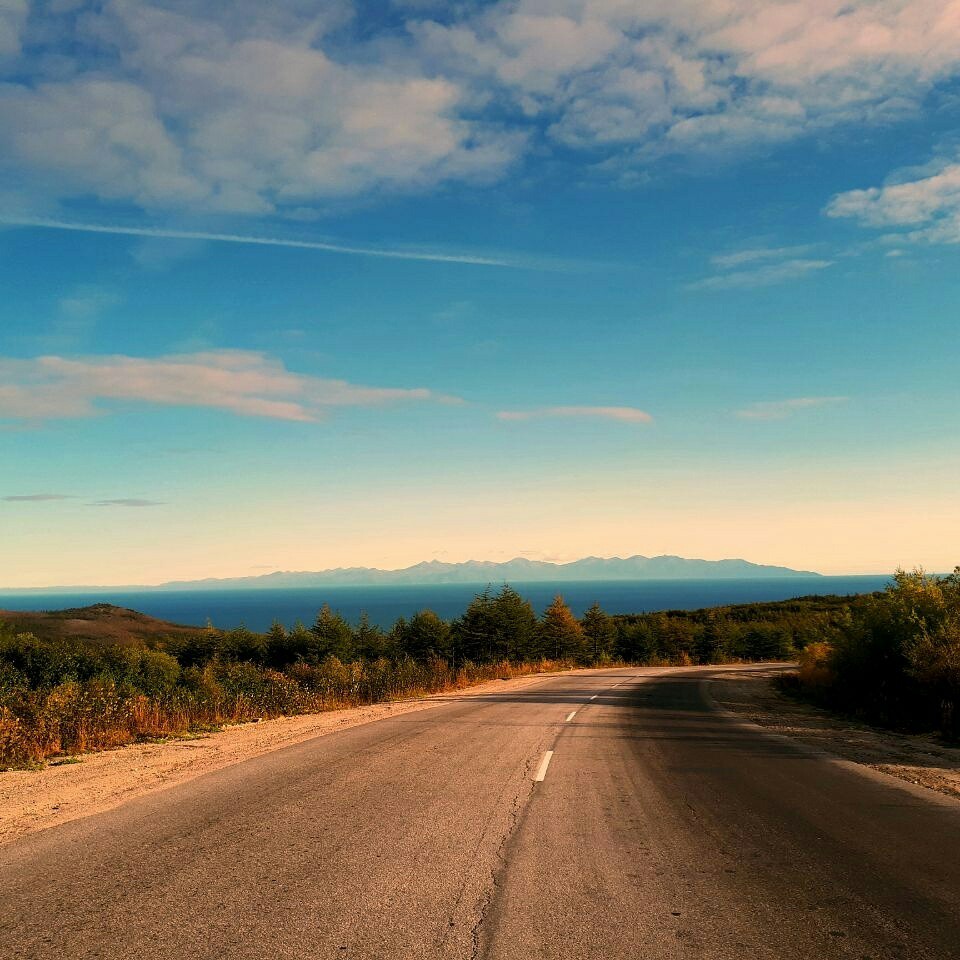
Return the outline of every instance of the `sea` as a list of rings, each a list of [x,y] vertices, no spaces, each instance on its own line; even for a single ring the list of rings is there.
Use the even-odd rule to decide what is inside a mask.
[[[275,619],[291,627],[298,619],[309,626],[324,602],[354,623],[364,611],[372,623],[388,629],[398,617],[408,618],[419,610],[430,609],[445,619],[455,619],[488,584],[455,584],[351,586],[296,588],[222,589],[180,591],[112,589],[108,588],[78,592],[31,592],[0,593],[0,610],[61,610],[103,602],[134,609],[153,617],[180,624],[203,626],[209,622],[223,630],[243,625],[254,631],[266,631]],[[559,593],[578,617],[596,601],[609,614],[641,613],[673,609],[688,610],[720,605],[781,600],[817,594],[851,595],[882,590],[890,577],[873,575],[709,580],[669,580],[511,583],[541,613]]]

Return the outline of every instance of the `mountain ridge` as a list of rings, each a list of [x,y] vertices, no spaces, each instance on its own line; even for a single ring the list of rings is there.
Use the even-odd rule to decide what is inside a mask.
[[[156,585],[135,585],[109,588],[159,591],[225,589],[258,589],[327,586],[423,585],[448,583],[533,582],[563,581],[586,582],[601,580],[750,579],[820,577],[819,573],[780,566],[760,564],[737,558],[711,560],[665,555],[652,557],[635,555],[628,557],[587,557],[563,563],[516,557],[507,561],[470,560],[458,563],[430,560],[399,569],[387,570],[370,567],[340,567],[317,571],[280,571],[247,577],[170,581]],[[76,586],[69,587],[22,588],[2,592],[55,592],[59,590],[80,592],[104,587]]]

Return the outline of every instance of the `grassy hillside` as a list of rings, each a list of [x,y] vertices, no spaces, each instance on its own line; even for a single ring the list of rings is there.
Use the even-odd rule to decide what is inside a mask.
[[[96,604],[91,606],[54,611],[33,611],[29,612],[0,610],[0,625],[15,634],[30,633],[44,641],[71,640],[84,640],[110,642],[121,644],[154,643],[166,638],[194,634],[200,628],[176,624],[150,617],[137,611],[108,604]]]

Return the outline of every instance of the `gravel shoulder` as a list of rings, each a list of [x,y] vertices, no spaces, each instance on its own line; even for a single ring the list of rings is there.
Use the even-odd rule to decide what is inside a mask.
[[[146,742],[54,762],[38,770],[16,770],[0,772],[0,846],[23,835],[111,809],[131,799],[186,782],[210,772],[288,746],[354,726],[434,707],[448,700],[521,689],[558,675],[554,673],[488,682],[457,691],[424,698],[241,724],[208,734],[156,742]]]
[[[778,734],[793,738],[830,754],[956,799],[960,799],[960,747],[950,746],[934,735],[905,735],[872,727],[802,702],[779,692],[773,685],[770,666],[751,671],[716,675],[710,679],[709,693],[719,706]]]

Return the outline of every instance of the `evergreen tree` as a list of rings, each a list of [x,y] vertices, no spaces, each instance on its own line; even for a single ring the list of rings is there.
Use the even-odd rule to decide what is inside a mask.
[[[404,650],[404,639],[407,627],[407,622],[405,618],[401,616],[396,620],[385,638],[385,643],[387,655],[394,659],[400,659],[405,655]]]
[[[254,633],[242,625],[222,635],[218,644],[217,653],[221,659],[240,662],[245,661],[260,664],[266,663],[268,650],[266,639],[262,635]]]
[[[325,603],[318,614],[310,630],[316,640],[316,656],[320,661],[332,656],[344,663],[348,662],[354,657],[353,632],[350,626],[338,612],[333,612],[329,605]]]
[[[540,630],[545,654],[555,659],[572,659],[583,660],[585,651],[583,630],[571,611],[564,601],[562,596],[558,594],[545,612],[540,626]]]
[[[371,660],[375,660],[385,656],[387,647],[386,639],[382,630],[378,626],[370,624],[367,613],[362,611],[357,626],[353,632],[353,647],[356,655]]]
[[[539,656],[537,618],[532,606],[513,588],[505,583],[500,592],[494,597],[489,586],[471,602],[464,614],[453,626],[453,654],[455,659],[488,662],[505,659],[519,661]]]
[[[458,659],[476,662],[487,662],[493,659],[496,637],[495,616],[490,588],[489,585],[483,592],[474,597],[464,613],[453,625],[454,649]]]
[[[447,658],[450,653],[450,625],[431,610],[424,610],[416,613],[406,625],[403,635],[404,650],[412,659],[423,660],[431,658]]]
[[[536,614],[530,603],[508,584],[504,584],[500,592],[493,600],[493,623],[495,628],[494,655],[496,659],[508,659],[515,662],[533,659],[539,656],[538,627]]]
[[[594,663],[612,656],[617,637],[617,630],[614,622],[602,609],[596,601],[586,612],[581,622],[582,629],[585,637],[587,651]]]

